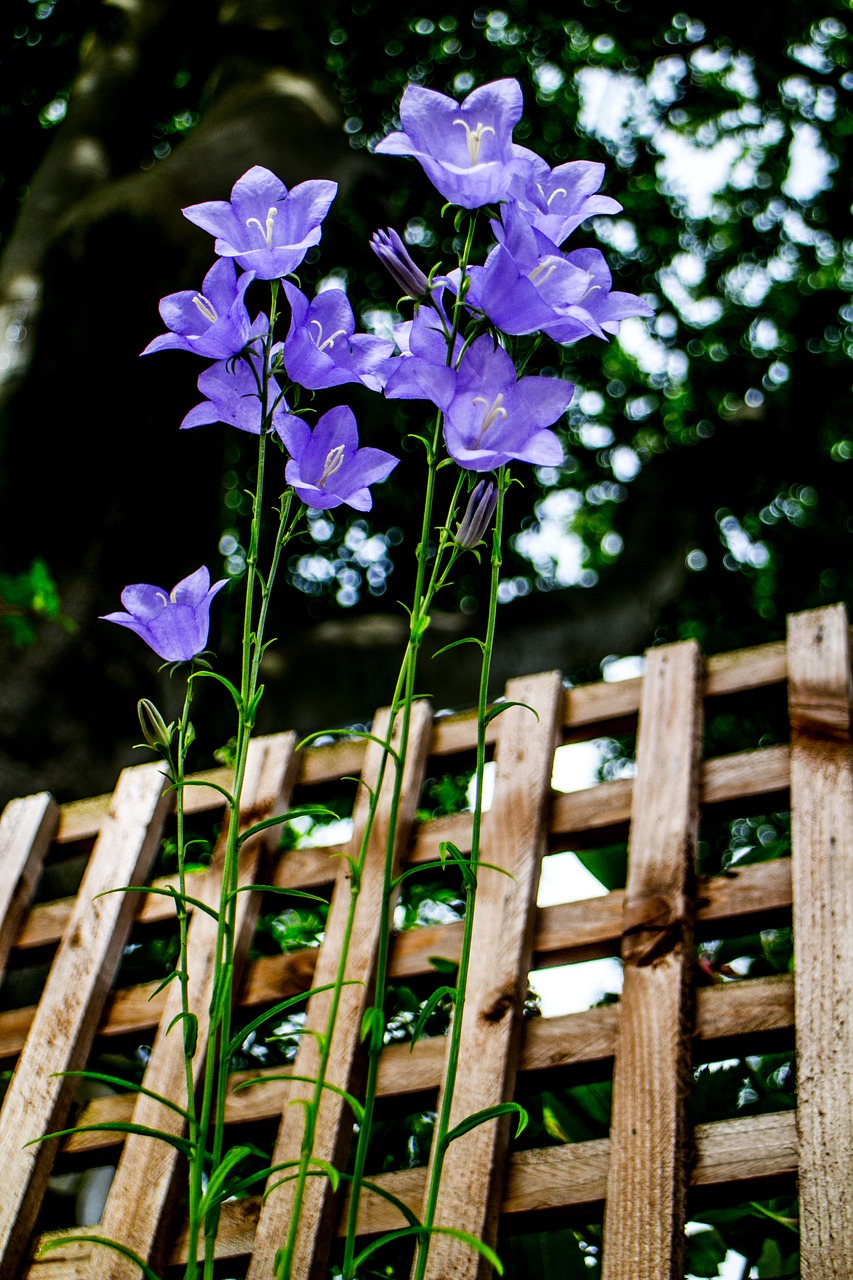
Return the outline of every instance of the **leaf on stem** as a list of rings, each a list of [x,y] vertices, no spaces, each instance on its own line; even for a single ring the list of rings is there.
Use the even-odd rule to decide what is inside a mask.
[[[210,1176],[200,1206],[202,1219],[206,1218],[211,1211],[219,1206],[226,1195],[225,1183],[231,1171],[243,1160],[254,1153],[256,1149],[248,1146],[237,1146],[232,1148],[227,1152],[222,1161]]]
[[[258,1016],[232,1038],[225,1050],[223,1057],[226,1062],[251,1033],[269,1019],[277,1016],[285,1010],[315,995],[334,988],[335,983],[329,983],[297,994],[277,1004],[273,1008]],[[341,985],[362,985],[358,980],[347,980]]]
[[[316,1086],[317,1082],[316,1078],[292,1073],[282,1074],[277,1074],[260,1076],[240,1083],[234,1089],[235,1093],[250,1086],[272,1082],[283,1082],[294,1081],[312,1084]],[[358,1123],[362,1123],[364,1112],[362,1104],[350,1093],[344,1089],[327,1081],[322,1081],[322,1087],[342,1097],[349,1105]]]
[[[362,1021],[360,1036],[360,1041],[368,1043],[368,1053],[375,1054],[380,1052],[383,1046],[386,1026],[384,1011],[380,1006],[372,1005],[365,1011]]]
[[[466,644],[473,644],[479,647],[482,653],[485,651],[485,644],[481,639],[474,637],[464,637],[446,645],[431,655],[433,659],[451,650]]]
[[[186,1057],[191,1058],[195,1055],[198,1037],[198,1019],[196,1015],[187,1011],[181,1011],[171,1021],[165,1034],[168,1035],[174,1025],[181,1020],[185,1020],[184,1035],[184,1050]]]
[[[226,688],[231,695],[239,715],[243,709],[242,697],[239,691],[232,682],[225,677],[211,670],[200,670],[192,673],[189,679],[191,681],[195,679],[204,677],[214,679]]]
[[[540,717],[537,711],[533,707],[526,703],[517,701],[505,701],[497,704],[487,711],[484,717],[484,726],[489,724],[495,718],[511,707],[522,707],[530,711],[538,722]]]
[[[273,826],[287,822],[293,819],[307,816],[313,818],[320,817],[338,820],[339,814],[325,806],[319,805],[307,805],[292,809],[283,814],[263,820],[253,825],[238,837],[238,848],[250,838],[260,832]]]
[[[80,1070],[70,1070],[52,1073],[56,1077],[75,1077],[96,1080],[111,1086],[117,1087],[122,1091],[139,1093],[151,1097],[188,1120],[189,1116],[186,1110],[168,1098],[140,1085],[112,1075],[85,1069]]]
[[[376,743],[399,763],[398,753],[391,747],[390,743],[366,731],[361,731],[354,734],[350,730],[343,729],[339,730],[324,730],[312,733],[298,743],[297,750],[302,750],[305,746],[318,737],[335,736],[342,736],[354,741],[368,740]]]
[[[125,886],[107,890],[95,895],[95,899],[114,893],[134,893],[151,894],[169,897],[176,901],[176,911],[178,902],[187,903],[211,916],[218,924],[219,914],[216,910],[197,898],[181,893],[174,885],[168,885],[164,887],[154,886]],[[227,923],[224,927],[228,929]]]
[[[444,985],[432,993],[421,1010],[414,1027],[410,1050],[412,1052],[417,1041],[419,1039],[429,1017],[441,1001],[448,996],[452,999],[455,1005],[458,995],[457,988]]]
[[[446,1134],[443,1141],[444,1150],[453,1141],[480,1125],[505,1114],[516,1113],[519,1118],[515,1136],[518,1137],[528,1123],[528,1113],[519,1103],[512,1101],[494,1105],[474,1113],[467,1117]]]
[[[105,1121],[96,1124],[77,1126],[39,1136],[24,1144],[25,1147],[57,1138],[89,1132],[119,1132],[155,1138],[159,1139],[174,1147],[189,1159],[193,1155],[194,1145],[187,1139],[161,1131],[155,1128],[124,1121]]]
[[[75,1234],[72,1238],[75,1243],[90,1243],[103,1246],[120,1254],[138,1266],[145,1280],[161,1280],[158,1275],[141,1257],[128,1247],[105,1237],[94,1235],[79,1235]],[[68,1243],[68,1237],[62,1236],[41,1243],[36,1259],[41,1259],[45,1254]]]

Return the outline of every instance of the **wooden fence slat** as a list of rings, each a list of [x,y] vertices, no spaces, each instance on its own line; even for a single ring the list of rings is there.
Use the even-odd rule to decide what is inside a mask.
[[[841,605],[794,615],[788,619],[789,706],[792,737],[792,862],[800,1177],[801,1271],[804,1280],[847,1280],[853,1273],[853,1153],[853,1004],[853,749],[851,745],[851,677],[849,631],[845,609]]]
[[[333,1033],[328,1082],[352,1092],[361,1063],[360,1031],[372,990],[381,917],[384,870],[395,765],[389,759],[366,852],[348,954],[346,979],[357,984],[343,987]],[[338,1203],[325,1176],[308,1178],[291,1272],[294,1280],[323,1275]],[[395,843],[395,864],[399,862],[408,840],[427,760],[432,714],[427,703],[418,700],[413,707]],[[295,1184],[288,1181],[268,1196],[259,1223],[248,1280],[268,1280],[274,1271],[275,1254],[286,1240]],[[314,986],[334,983],[350,904],[349,866],[343,859],[334,890],[325,935],[314,974]],[[333,1091],[324,1091],[315,1128],[315,1155],[341,1168],[352,1134],[352,1116],[347,1104]],[[367,745],[362,779],[368,785],[359,789],[350,848],[357,857],[369,812],[369,788],[377,788],[382,748],[372,740]],[[305,1110],[296,1104],[284,1108],[272,1163],[300,1158]],[[315,1035],[302,1035],[294,1066],[295,1074],[315,1078],[319,1063],[319,1043]],[[311,998],[307,1013],[307,1026],[322,1032],[326,1028],[331,991]],[[379,712],[372,732],[381,740],[388,730],[389,712]],[[311,1085],[297,1084],[290,1088],[288,1101],[311,1097]]]
[[[45,855],[58,825],[59,811],[51,796],[45,792],[10,801],[0,818],[0,864],[2,871],[0,882],[0,980],[4,974],[10,953],[36,885]]]
[[[560,675],[556,672],[509,681],[506,687],[506,701],[518,703],[498,717],[493,804],[483,819],[480,858],[508,872],[480,870],[474,912],[472,949],[461,1032],[459,1061],[450,1119],[451,1128],[476,1111],[512,1099],[532,943],[536,899],[546,835],[550,779],[563,699]],[[509,1127],[506,1118],[480,1125],[451,1144],[445,1156],[434,1224],[461,1229],[493,1246],[496,1239],[502,1172]],[[490,1272],[480,1254],[444,1234],[432,1237],[426,1272],[427,1280],[439,1280],[452,1274],[456,1280],[485,1276]]]
[[[4,1193],[0,1200],[0,1275],[13,1277],[40,1207],[57,1144],[53,1142],[24,1147],[24,1142],[63,1127],[78,1081],[54,1074],[84,1067],[107,991],[113,978],[132,922],[136,894],[113,893],[98,898],[103,891],[143,882],[156,853],[169,802],[157,764],[129,768],[121,774],[110,809],[92,853],[68,927],[53,962],[45,989],[0,1112],[0,1167],[3,1171]]]
[[[692,974],[692,882],[698,825],[698,791],[702,717],[702,661],[693,641],[651,649],[647,654],[639,718],[637,764],[631,827],[622,954],[625,967],[613,1080],[612,1151],[608,1174],[603,1263],[603,1280],[681,1280],[686,1193],[686,1091],[690,1057],[689,985]]]
[[[132,1133],[126,1139],[104,1211],[100,1234],[129,1248],[146,1261],[158,1261],[156,1254],[179,1197],[175,1185],[180,1160],[175,1148],[159,1140]],[[241,806],[241,828],[286,811],[296,737],[291,733],[254,739],[250,745]],[[189,926],[188,955],[190,1010],[199,1021],[198,1048],[193,1061],[193,1076],[197,1088],[205,1068],[209,1010],[213,988],[217,922],[204,912],[194,912]],[[186,1106],[186,1071],[181,1026],[168,1030],[181,1009],[181,985],[171,983],[143,1081],[146,1088]],[[237,896],[235,924],[235,982],[238,978],[253,934],[260,903],[259,894],[242,893]],[[154,1099],[138,1093],[133,1110],[133,1123],[180,1136],[185,1130],[180,1116]],[[272,827],[256,839],[245,842],[240,851],[239,883],[246,885],[259,882],[264,853],[279,842],[280,828]],[[95,1248],[89,1280],[137,1280],[139,1269],[131,1260],[113,1250]],[[227,831],[222,832],[212,863],[199,886],[199,897],[215,910],[219,908]]]

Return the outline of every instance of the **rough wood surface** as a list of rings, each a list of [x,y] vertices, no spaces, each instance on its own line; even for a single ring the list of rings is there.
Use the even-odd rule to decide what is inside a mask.
[[[853,750],[851,746],[851,677],[849,631],[843,605],[791,616],[788,622],[789,709],[792,728],[792,857],[798,1104],[800,1162],[801,1274],[805,1280],[847,1280],[853,1273],[853,1076],[853,777]]]
[[[793,1112],[782,1112],[696,1126],[695,1135],[696,1159],[690,1172],[691,1187],[700,1188],[740,1184],[745,1190],[758,1179],[795,1174],[797,1167],[796,1119]],[[611,1149],[609,1139],[598,1140],[512,1154],[508,1160],[501,1211],[506,1215],[577,1206],[589,1207],[592,1215],[600,1211],[606,1188]],[[258,1197],[224,1205],[217,1254],[223,1261],[248,1255],[253,1248],[259,1207]],[[90,1257],[91,1245],[73,1242],[73,1231],[65,1243],[40,1261],[34,1261],[26,1273],[27,1280],[78,1280],[86,1274],[77,1268]],[[416,1211],[423,1195],[426,1171],[423,1167],[389,1174],[379,1174],[373,1180]],[[398,1228],[404,1222],[398,1210],[377,1195],[365,1197],[364,1229],[371,1234]],[[176,1239],[169,1261],[176,1266],[186,1261],[186,1232]],[[346,1209],[344,1205],[337,1229],[342,1232]]]
[[[683,1239],[687,1178],[686,1098],[692,1018],[689,983],[692,976],[692,885],[698,824],[699,766],[702,724],[702,661],[696,644],[687,642],[653,649],[647,653],[639,718],[637,767],[632,810],[622,952],[625,968],[614,1069],[611,1147],[605,1216],[604,1280],[680,1280],[683,1274]]]
[[[13,943],[17,936],[40,873],[44,858],[58,824],[59,812],[55,803],[47,792],[13,800],[6,806],[0,819],[0,865],[2,872],[0,879],[0,980],[4,974]]]
[[[161,795],[164,783],[158,767],[152,764],[125,770],[119,779],[108,814],[90,858],[66,932],[52,964],[48,980],[0,1112],[0,1167],[3,1171],[4,1192],[0,1199],[0,1276],[13,1277],[39,1210],[56,1148],[56,1141],[25,1147],[23,1143],[63,1127],[78,1081],[55,1074],[84,1067],[104,1002],[132,922],[136,894],[113,893],[99,897],[104,891],[144,882],[156,852],[169,801]]]
[[[174,1147],[156,1139],[133,1133],[126,1138],[101,1223],[104,1236],[127,1247],[148,1262],[159,1263],[158,1246],[162,1246],[181,1193],[175,1178],[182,1165]],[[290,789],[295,733],[257,738],[250,743],[241,807],[241,828],[285,812]],[[215,970],[216,921],[201,911],[193,913],[188,933],[189,1008],[198,1020],[198,1048],[193,1061],[193,1076],[197,1089],[205,1068],[209,1018]],[[160,1022],[143,1079],[145,1087],[186,1107],[186,1072],[181,1025],[170,1027],[181,1011],[181,987],[175,981],[167,988]],[[259,907],[259,894],[242,893],[237,896],[234,944],[236,982],[253,935]],[[138,1093],[133,1110],[133,1123],[179,1136],[185,1131],[181,1117],[154,1099]],[[263,854],[279,840],[279,830],[273,826],[240,849],[239,884],[262,883]],[[137,1280],[139,1270],[132,1261],[113,1250],[95,1248],[89,1280]],[[219,909],[227,832],[223,830],[210,867],[200,879],[199,898],[215,910]]]
[[[562,687],[558,672],[510,681],[506,687],[506,701],[518,703],[498,717],[493,805],[483,817],[480,859],[505,870],[507,874],[481,869],[474,910],[472,950],[462,1023],[458,1069],[450,1116],[451,1128],[478,1111],[512,1099],[533,938],[535,904],[546,837],[550,780],[562,706]],[[507,1118],[480,1125],[451,1144],[445,1155],[434,1224],[461,1229],[493,1246],[496,1239],[503,1167],[509,1128]],[[492,1272],[477,1251],[463,1248],[451,1236],[433,1236],[426,1268],[426,1280],[439,1280],[451,1274],[458,1280],[474,1280]]]
[[[347,1091],[358,1091],[358,1075],[362,1065],[360,1031],[374,981],[377,946],[382,920],[381,909],[392,790],[394,783],[394,763],[389,760],[380,792],[376,815],[368,840],[345,971],[346,981],[354,983],[343,987],[332,1039],[327,1081]],[[292,1280],[307,1280],[323,1276],[338,1203],[327,1178],[308,1178],[291,1271]],[[413,708],[394,850],[394,867],[398,864],[409,837],[426,764],[432,715],[427,703],[418,700]],[[296,1183],[288,1181],[268,1195],[258,1228],[248,1280],[268,1280],[273,1273],[276,1253],[286,1239]],[[335,981],[350,904],[349,865],[342,860],[312,984],[322,986]],[[339,1168],[344,1164],[352,1132],[352,1116],[348,1106],[336,1093],[326,1091],[319,1108],[314,1145],[315,1155]],[[291,1103],[312,1096],[311,1086],[301,1083],[286,1087],[287,1097],[272,1161],[276,1164],[300,1158],[305,1108]],[[376,741],[368,743],[362,777],[367,786],[359,789],[350,852],[358,857],[368,814],[370,791],[378,786],[382,750]],[[319,1067],[319,1041],[315,1035],[302,1035],[293,1072],[313,1079]],[[331,992],[324,992],[310,999],[306,1025],[322,1033],[326,1031]],[[378,715],[373,731],[380,740],[388,731],[389,715],[384,711]]]

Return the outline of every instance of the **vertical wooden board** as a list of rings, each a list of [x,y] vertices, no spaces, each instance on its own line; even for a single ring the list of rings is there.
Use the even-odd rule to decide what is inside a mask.
[[[528,705],[512,707],[497,718],[496,771],[493,803],[483,820],[480,857],[510,874],[484,868],[480,871],[474,912],[472,949],[463,1016],[458,1070],[451,1111],[451,1128],[474,1113],[512,1098],[517,1070],[523,1005],[527,993],[536,900],[545,843],[553,761],[562,710],[563,692],[559,672],[515,679],[506,686],[506,700]],[[443,1167],[434,1225],[462,1229],[494,1247],[509,1126],[505,1119],[479,1126],[449,1145]],[[429,1280],[474,1280],[490,1272],[480,1254],[447,1235],[434,1235],[425,1272]]]
[[[361,1059],[360,1032],[364,1014],[372,996],[379,934],[390,802],[394,781],[394,765],[389,760],[367,849],[345,972],[346,979],[357,984],[343,987],[332,1042],[327,1082],[349,1091],[356,1087]],[[292,1280],[316,1280],[325,1274],[325,1266],[334,1231],[338,1201],[326,1177],[310,1177],[307,1183],[291,1274]],[[395,843],[395,866],[408,842],[428,754],[432,715],[427,702],[414,703]],[[294,1182],[285,1183],[271,1193],[261,1209],[248,1280],[272,1280],[276,1253],[285,1244],[293,1200]],[[342,860],[335,886],[326,929],[312,983],[318,987],[335,981],[350,903],[350,877],[347,863]],[[320,1106],[315,1135],[314,1154],[339,1168],[345,1162],[354,1120],[347,1104],[337,1095],[327,1090]],[[290,1084],[272,1163],[299,1160],[305,1110],[293,1100],[311,1097],[311,1085]],[[316,1035],[302,1035],[293,1073],[314,1078],[319,1065],[319,1045]],[[358,856],[368,812],[370,794],[362,786],[356,803],[353,834],[348,851]],[[323,993],[309,1000],[307,1027],[325,1032],[331,993]],[[365,755],[362,779],[370,788],[376,788],[382,747],[370,741]],[[381,740],[387,732],[388,711],[378,713],[372,732]]]
[[[0,1113],[0,1166],[3,1170],[5,1191],[0,1200],[0,1276],[14,1276],[42,1201],[56,1146],[53,1142],[24,1147],[25,1142],[63,1127],[78,1081],[56,1076],[57,1072],[80,1069],[86,1061],[105,998],[120,959],[138,901],[135,894],[112,893],[98,897],[107,890],[144,881],[156,853],[170,799],[162,795],[163,781],[159,767],[152,763],[123,771],[91,857],[72,912]]]
[[[45,856],[58,825],[59,811],[51,796],[44,792],[35,795],[10,801],[0,817],[0,980],[5,972],[9,955],[35,888]]]
[[[697,646],[689,641],[648,651],[641,695],[622,948],[625,969],[614,1070],[611,1151],[606,1197],[603,1280],[679,1280],[683,1273],[683,1235],[687,1179],[686,1092],[690,1060],[692,941],[692,885],[697,834],[702,711],[702,662]]]
[[[849,634],[846,612],[841,605],[791,616],[788,620],[789,707],[792,733],[791,754],[792,868],[799,1149],[799,1182],[801,1235],[801,1274],[804,1280],[848,1280],[853,1272],[853,976],[853,752],[851,748],[851,680]]]
[[[172,1226],[173,1210],[182,1198],[175,1176],[183,1166],[174,1147],[155,1139],[133,1133],[126,1138],[114,1181],[110,1189],[99,1233],[131,1249],[146,1261],[160,1263],[159,1247],[170,1243],[164,1237]],[[285,812],[294,771],[295,734],[288,733],[252,740],[243,790],[241,828]],[[213,987],[216,923],[208,914],[197,910],[191,917],[188,940],[189,1004],[199,1023],[198,1048],[193,1061],[193,1079],[198,1087],[205,1067],[209,1009]],[[181,1010],[181,990],[177,981],[171,984],[143,1080],[145,1087],[186,1107],[186,1072],[180,1023],[167,1035],[171,1023]],[[235,987],[253,934],[259,907],[258,894],[238,894],[235,928]],[[185,1128],[179,1115],[152,1098],[137,1094],[132,1122],[180,1136]],[[139,1268],[117,1252],[95,1246],[88,1274],[91,1280],[137,1280]],[[219,909],[227,830],[223,830],[210,869],[187,890],[215,910]],[[240,854],[239,883],[256,884],[264,850],[278,843],[281,829],[277,825],[243,846]]]

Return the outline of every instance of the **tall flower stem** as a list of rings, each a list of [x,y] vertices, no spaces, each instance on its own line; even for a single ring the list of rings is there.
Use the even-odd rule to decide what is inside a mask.
[[[467,886],[463,936],[446,1060],[445,1080],[433,1138],[433,1155],[423,1223],[425,1233],[419,1236],[412,1280],[423,1280],[430,1246],[430,1230],[434,1225],[458,1067],[467,981],[473,940],[474,912],[480,855],[489,681],[494,642],[500,570],[502,562],[502,537],[505,493],[509,483],[505,467],[498,471],[498,496],[492,542],[491,569],[487,627],[482,656],[478,703],[476,773],[476,796],[473,817],[470,865],[472,874]]]

